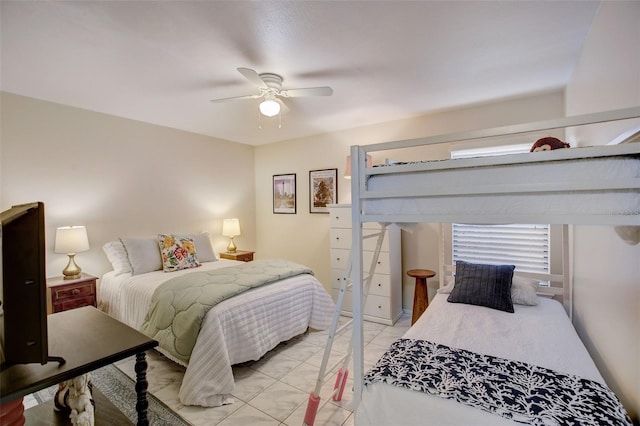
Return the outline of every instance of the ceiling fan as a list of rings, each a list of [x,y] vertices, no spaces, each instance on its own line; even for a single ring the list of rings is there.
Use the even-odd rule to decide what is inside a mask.
[[[311,96],[331,96],[333,93],[333,89],[327,86],[282,90],[282,83],[283,80],[281,76],[273,73],[262,73],[258,74],[255,70],[247,68],[236,68],[243,76],[257,87],[260,93],[251,95],[224,98],[211,100],[211,102],[216,103],[236,100],[264,98],[259,107],[261,113],[266,116],[271,117],[280,113],[282,103],[282,98],[287,98]]]

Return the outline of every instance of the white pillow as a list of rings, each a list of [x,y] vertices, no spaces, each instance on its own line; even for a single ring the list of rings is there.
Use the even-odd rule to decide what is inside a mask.
[[[199,262],[209,262],[218,260],[212,246],[211,241],[210,235],[207,231],[202,233],[192,234],[184,234],[174,235],[175,237],[182,238],[191,238],[194,242],[197,255]]]
[[[131,267],[127,255],[127,253],[124,246],[120,240],[116,240],[105,243],[102,248],[111,264],[116,275],[131,272]]]
[[[162,259],[157,237],[121,237],[120,240],[125,247],[131,270],[132,275],[137,275],[162,269]]]
[[[530,279],[514,276],[512,281],[511,294],[512,302],[516,304],[534,306],[538,304],[538,298],[536,292],[537,285],[535,281]]]
[[[442,286],[437,289],[437,293],[440,294],[448,294],[452,291],[455,284],[455,278],[452,276],[445,276],[444,281],[444,286]]]
[[[511,294],[512,303],[516,304],[533,306],[538,304],[538,298],[536,292],[537,286],[535,281],[530,279],[514,276],[512,281]],[[438,288],[437,293],[442,294],[449,294],[453,289],[455,282],[454,277],[445,277],[444,283],[443,287]]]

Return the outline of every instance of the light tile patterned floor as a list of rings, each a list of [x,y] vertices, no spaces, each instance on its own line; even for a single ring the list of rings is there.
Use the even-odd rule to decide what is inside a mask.
[[[271,351],[258,361],[246,363],[233,368],[236,385],[233,395],[236,399],[234,404],[211,408],[185,406],[180,403],[177,396],[184,369],[153,352],[148,355],[148,369],[149,391],[189,422],[197,426],[201,425],[302,426],[309,395],[315,385],[328,333],[316,331],[295,338]],[[354,426],[354,414],[348,409],[352,398],[352,378],[349,379],[341,402],[330,401],[328,396],[332,391],[336,376],[334,372],[325,379],[321,394],[321,407],[318,411],[315,426]],[[410,315],[404,315],[393,327],[370,322],[364,322],[365,358],[365,369],[371,367],[394,340],[403,335],[410,325]],[[351,333],[349,329],[335,339],[330,366],[346,351]],[[116,364],[130,376],[135,377],[133,368],[135,360],[131,358]],[[342,316],[341,323],[350,319]]]

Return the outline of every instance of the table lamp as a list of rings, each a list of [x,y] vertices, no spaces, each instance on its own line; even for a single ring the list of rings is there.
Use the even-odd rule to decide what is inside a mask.
[[[230,237],[230,241],[227,248],[227,252],[232,253],[236,252],[237,248],[234,242],[234,236],[240,235],[240,228],[239,221],[236,217],[231,219],[224,219],[222,229],[222,235],[225,236]]]
[[[75,262],[74,258],[76,253],[89,250],[89,243],[85,226],[67,226],[63,227],[58,227],[56,231],[55,247],[54,249],[55,253],[66,253],[69,258],[69,262],[62,272],[65,280],[78,279],[81,275],[81,268]]]

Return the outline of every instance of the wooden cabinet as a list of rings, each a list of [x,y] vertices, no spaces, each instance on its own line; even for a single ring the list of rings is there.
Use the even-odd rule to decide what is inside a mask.
[[[236,260],[240,261],[249,262],[253,261],[253,256],[255,252],[251,251],[246,251],[238,250],[234,253],[224,252],[220,253],[220,258],[232,260]]]
[[[83,273],[80,278],[71,280],[66,280],[62,277],[48,278],[47,283],[48,291],[50,292],[51,306],[51,311],[55,313],[86,306],[97,306],[96,302],[97,298],[96,293],[96,277]]]
[[[379,257],[376,263],[373,276],[364,310],[364,319],[389,325],[393,325],[402,314],[402,281],[401,258],[401,229],[395,225],[389,225],[386,230]],[[332,296],[336,302],[340,289],[346,279],[345,275],[351,248],[352,231],[351,226],[351,205],[333,205],[329,207],[330,217],[330,248],[332,279]],[[366,277],[373,261],[377,241],[377,237],[363,239],[363,270]],[[342,309],[342,314],[352,316],[352,291],[348,290],[345,294]],[[381,225],[374,223],[364,223],[363,232],[364,236],[379,233],[381,229]]]

